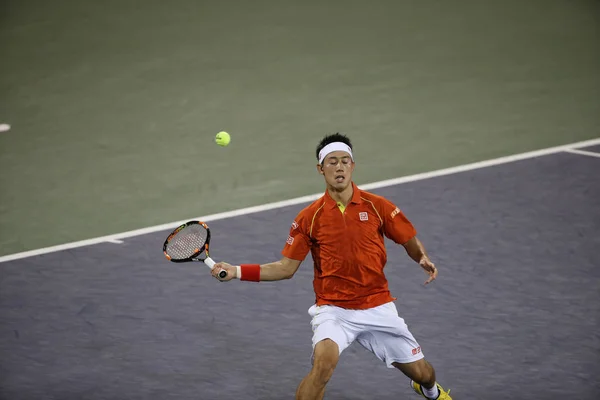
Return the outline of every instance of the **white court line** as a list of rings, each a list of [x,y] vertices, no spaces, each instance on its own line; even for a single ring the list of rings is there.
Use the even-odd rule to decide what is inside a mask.
[[[321,196],[322,192],[316,194],[304,196],[292,199],[215,214],[182,220],[116,234],[69,243],[4,256],[0,257],[0,263],[70,249],[82,247],[151,233],[171,229],[187,221],[196,219],[207,222],[251,214],[298,204],[307,203],[315,200]],[[361,185],[360,189],[370,190],[447,175],[479,169],[562,152],[576,148],[591,146],[600,144],[600,138],[589,140],[538,150],[477,162],[438,170]]]
[[[113,238],[111,239],[107,239],[106,242],[108,242],[116,244],[122,244],[124,241],[120,239]]]
[[[576,149],[566,149],[565,152],[576,154],[580,155],[589,156],[600,158],[600,153],[596,153],[596,152],[582,150]]]

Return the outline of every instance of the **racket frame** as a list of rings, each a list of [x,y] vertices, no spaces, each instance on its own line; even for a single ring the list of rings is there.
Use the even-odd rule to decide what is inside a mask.
[[[211,232],[208,226],[204,221],[192,220],[178,226],[168,235],[163,245],[163,252],[168,261],[178,263],[200,261],[204,262],[209,268],[213,269],[216,263],[209,255],[209,247],[211,236]],[[187,258],[181,259],[172,259],[167,253],[166,249],[171,240],[183,229],[192,225],[201,225],[205,230],[206,228],[207,236],[204,245],[196,250],[194,254]],[[219,273],[219,278],[225,278],[228,273],[224,270]],[[204,252],[206,255],[205,259],[199,258],[199,255]]]

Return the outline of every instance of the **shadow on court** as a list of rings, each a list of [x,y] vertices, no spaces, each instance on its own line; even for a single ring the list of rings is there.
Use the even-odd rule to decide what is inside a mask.
[[[400,313],[419,342],[427,359],[435,366],[440,383],[451,390],[455,399],[593,399],[600,390],[600,337],[598,333],[600,278],[597,250],[600,246],[599,158],[564,153],[376,190],[396,202],[414,223],[440,272],[439,279],[426,289],[422,285],[427,276],[397,247],[388,242],[389,262],[386,271]],[[292,280],[274,283],[216,282],[203,264],[176,265],[163,259],[161,247],[166,231],[125,240],[123,244],[108,243],[0,264],[0,398],[5,399],[293,399],[296,386],[310,368],[311,332],[307,311],[313,301],[311,259],[307,259]],[[234,263],[277,260],[290,224],[301,205],[209,223],[214,235],[211,256]],[[355,343],[343,353],[326,395],[327,399],[419,398],[408,388],[408,380],[395,370],[390,370]]]

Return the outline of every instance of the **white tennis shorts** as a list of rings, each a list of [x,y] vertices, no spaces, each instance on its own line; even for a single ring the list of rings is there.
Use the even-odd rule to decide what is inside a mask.
[[[312,318],[311,323],[313,334],[312,343],[313,351],[310,362],[314,361],[314,348],[317,343],[325,339],[331,339],[338,345],[340,354],[356,340],[359,344],[372,353],[380,360],[386,364],[388,368],[394,368],[392,363],[407,363],[416,361],[425,357],[419,345],[409,330],[403,318],[399,316],[394,302],[390,302],[370,309],[360,310],[344,309],[333,305],[311,306],[307,312]]]

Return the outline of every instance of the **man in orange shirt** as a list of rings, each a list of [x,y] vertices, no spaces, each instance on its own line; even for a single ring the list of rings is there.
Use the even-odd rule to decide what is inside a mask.
[[[384,236],[405,247],[408,255],[428,273],[427,285],[437,278],[437,269],[430,260],[411,223],[399,208],[385,198],[359,189],[351,179],[355,164],[350,140],[344,135],[338,133],[324,137],[317,147],[318,171],[324,177],[327,188],[323,196],[302,210],[293,222],[279,261],[265,264],[244,264],[237,266],[218,262],[211,274],[218,279],[227,281],[233,279],[258,282],[291,279],[310,250],[314,263],[314,278],[315,304],[309,308],[313,333],[312,369],[299,385],[296,394],[298,400],[323,399],[326,385],[332,375],[342,352],[355,340],[391,368],[397,368],[411,379],[411,387],[419,394],[428,399],[451,400],[449,394],[436,381],[434,369],[424,358],[421,348],[398,313],[383,270],[387,261]],[[227,270],[227,278],[220,279],[217,274],[222,270]]]

